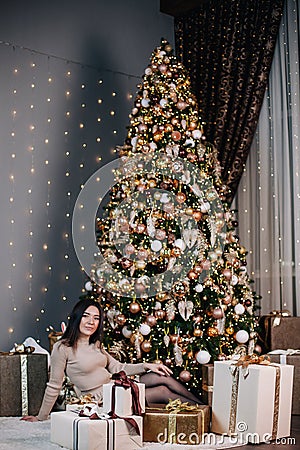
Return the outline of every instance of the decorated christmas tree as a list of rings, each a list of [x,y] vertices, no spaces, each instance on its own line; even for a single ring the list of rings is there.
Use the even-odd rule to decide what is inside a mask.
[[[227,358],[240,348],[251,354],[254,350],[256,337],[255,302],[257,297],[251,288],[251,282],[246,267],[246,251],[235,234],[236,220],[225,201],[226,188],[223,184],[216,149],[206,141],[203,132],[204,124],[198,114],[195,97],[191,91],[188,73],[174,55],[170,44],[163,40],[153,53],[138,90],[130,117],[127,138],[123,146],[118,148],[120,165],[114,174],[115,180],[103,217],[98,219],[96,235],[99,253],[85,287],[87,295],[101,302],[106,314],[104,344],[119,360],[131,362],[160,361],[172,368],[174,375],[190,389],[198,390],[200,381],[199,370],[202,364]]]

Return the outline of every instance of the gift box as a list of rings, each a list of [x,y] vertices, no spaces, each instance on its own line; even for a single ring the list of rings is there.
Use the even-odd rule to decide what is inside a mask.
[[[48,378],[48,363],[46,354],[7,354],[5,355],[0,355],[0,416],[13,416],[36,415],[38,414],[43,398],[46,385]]]
[[[267,365],[259,364],[251,364],[247,367],[238,366],[232,361],[216,361],[214,365],[214,393],[212,405],[212,420],[211,431],[218,434],[236,435],[238,433],[246,442],[253,443],[265,442],[290,435],[291,410],[293,378],[293,366],[274,364]]]
[[[143,442],[153,442],[162,444],[169,443],[175,443],[189,445],[196,445],[201,443],[203,434],[209,432],[210,416],[210,407],[207,405],[191,405],[191,410],[181,411],[170,411],[165,408],[147,408],[144,417],[144,427]]]
[[[204,404],[206,404],[212,407],[213,388],[214,366],[213,364],[205,364],[203,365],[202,366],[202,381],[201,394],[201,398]]]
[[[141,435],[137,435],[134,429],[128,427],[127,422],[123,419],[106,419],[92,420],[88,417],[80,417],[76,413],[69,411],[63,412],[55,412],[51,414],[51,442],[59,445],[65,448],[73,450],[135,450],[142,447],[142,436],[143,424],[141,416],[132,416],[138,425]]]
[[[286,350],[277,350],[268,354],[272,362],[276,363],[293,365],[294,367],[293,395],[292,400],[292,414],[296,415],[300,415],[300,350],[293,350],[290,349]]]
[[[295,349],[300,348],[300,335],[299,331],[300,327],[300,317],[294,317],[284,316],[279,312],[276,314],[272,314],[261,317],[259,321],[259,329],[260,327],[258,343],[262,348],[262,352],[266,353],[272,350],[279,349]]]
[[[65,406],[65,410],[68,411],[77,412],[77,413],[82,410],[87,406],[91,408],[95,406],[98,403],[92,402],[88,403],[83,403],[85,404],[77,403],[67,403]]]
[[[115,405],[114,410],[115,414],[121,417],[131,416],[134,412],[133,403],[133,395],[131,387],[127,384],[125,388],[124,385],[115,385],[115,381],[112,381],[103,385],[103,412],[108,413],[113,409],[113,396],[115,396]],[[132,383],[137,387],[138,391],[138,400],[141,408],[140,412],[143,413],[145,412],[145,385],[142,383],[137,383],[132,380]],[[112,390],[115,389],[115,392]]]

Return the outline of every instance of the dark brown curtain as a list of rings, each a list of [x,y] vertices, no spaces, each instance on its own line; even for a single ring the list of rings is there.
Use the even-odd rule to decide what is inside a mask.
[[[222,178],[228,189],[227,200],[231,204],[244,168],[256,127],[266,87],[281,17],[284,0],[211,0],[203,2],[199,1],[197,9],[175,18],[175,39],[177,56],[189,71],[194,91],[197,97],[200,114],[205,123],[205,133],[207,140],[216,146],[222,167]]]

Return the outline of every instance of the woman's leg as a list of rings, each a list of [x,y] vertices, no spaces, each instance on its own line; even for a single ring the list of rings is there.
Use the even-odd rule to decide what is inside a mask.
[[[185,402],[196,403],[201,404],[202,402],[198,397],[186,389],[186,387],[176,380],[171,376],[163,376],[152,372],[148,372],[140,377],[140,381],[145,384],[146,390],[146,398],[148,402],[164,403],[168,403],[168,400],[171,399],[180,398],[181,401]],[[151,399],[147,399],[151,396]]]
[[[166,386],[164,385],[158,385],[160,386],[152,387],[146,387],[145,391],[146,403],[148,405],[150,405],[154,403],[166,404],[171,400],[179,399],[182,401],[180,402],[185,402],[194,403],[188,398],[173,392]]]

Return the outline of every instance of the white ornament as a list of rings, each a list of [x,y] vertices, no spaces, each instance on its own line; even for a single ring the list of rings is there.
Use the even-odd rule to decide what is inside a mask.
[[[159,101],[161,107],[164,108],[168,103],[169,102],[165,99],[161,99],[160,102]]]
[[[150,106],[149,105],[150,100],[148,98],[144,98],[143,100],[142,98],[141,105],[146,108]]]
[[[236,285],[238,282],[238,278],[235,274],[233,275],[232,276],[231,283],[232,285]]]
[[[162,193],[160,198],[160,202],[163,203],[168,203],[170,201],[169,197],[167,193]]]
[[[192,148],[195,147],[195,143],[193,139],[190,138],[186,140],[184,144],[185,146],[192,147]]]
[[[203,285],[201,284],[197,284],[195,287],[196,292],[201,293],[203,290]]]
[[[242,343],[240,344],[246,343],[249,339],[249,335],[247,331],[243,330],[239,330],[236,334],[236,338],[237,342]]]
[[[184,251],[186,247],[186,246],[185,242],[181,239],[176,239],[174,243],[174,246],[179,248],[182,251]]]
[[[131,144],[133,148],[135,148],[137,144],[137,140],[138,138],[137,137],[133,137],[131,140]]]
[[[91,291],[92,289],[92,283],[89,281],[85,283],[85,288],[87,291]]]
[[[148,68],[145,69],[145,74],[147,75],[151,75],[152,73],[152,69],[148,67]]]
[[[131,334],[132,336],[132,331],[127,328],[125,325],[122,329],[122,333],[125,338],[130,338]]]
[[[196,359],[199,364],[207,364],[210,360],[211,356],[208,351],[204,350],[200,350],[196,355]]]
[[[139,330],[142,335],[145,336],[149,334],[151,330],[151,327],[147,324],[144,323],[140,325]]]
[[[235,305],[234,310],[236,314],[241,315],[245,312],[245,308],[241,303],[237,303],[239,304]]]
[[[152,251],[157,252],[159,252],[162,248],[162,244],[159,240],[155,240],[151,243],[151,247]]]
[[[154,151],[157,147],[157,144],[155,142],[151,142],[149,145],[149,147],[152,148],[150,149]]]
[[[193,130],[192,133],[193,138],[196,139],[200,139],[202,135],[201,131],[199,130]]]

